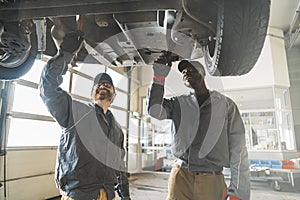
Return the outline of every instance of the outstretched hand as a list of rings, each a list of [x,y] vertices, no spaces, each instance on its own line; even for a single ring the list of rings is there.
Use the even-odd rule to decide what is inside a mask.
[[[83,42],[84,39],[83,36],[84,35],[83,32],[79,31],[74,31],[69,33],[64,36],[63,41],[60,46],[60,49],[64,51],[68,52],[72,54],[76,54],[81,49]]]
[[[171,69],[172,63],[170,59],[170,55],[169,52],[167,52],[157,58],[154,63],[153,66],[153,70],[154,76],[153,78],[155,82],[159,83],[163,83],[168,75]]]
[[[241,199],[236,197],[232,195],[228,195],[225,199],[226,200],[241,200]]]
[[[221,199],[226,200],[241,200],[241,199],[231,194],[226,193],[228,192],[228,190],[227,188],[224,194],[223,193],[223,198]]]
[[[171,58],[172,53],[168,51],[164,51],[161,56],[160,56],[156,59],[154,63],[165,65],[170,66],[171,68],[172,64],[172,56]]]

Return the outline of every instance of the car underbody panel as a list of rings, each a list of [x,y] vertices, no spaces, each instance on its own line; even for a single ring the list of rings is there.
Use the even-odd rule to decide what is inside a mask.
[[[188,59],[193,59],[205,56],[208,70],[210,74],[223,76],[228,75],[240,75],[246,73],[252,69],[260,53],[265,37],[269,14],[269,0],[254,0],[248,1],[247,7],[243,6],[247,0],[156,0],[152,1],[144,0],[103,0],[73,1],[69,0],[59,1],[32,0],[22,1],[0,0],[0,26],[3,30],[0,34],[0,73],[9,75],[1,75],[0,79],[14,79],[23,74],[11,76],[18,73],[15,69],[23,65],[21,61],[25,61],[39,52],[49,55],[54,55],[57,51],[56,47],[67,32],[80,30],[84,33],[85,43],[77,57],[77,61],[101,63],[110,66],[142,66],[151,64],[160,54],[166,51],[172,52],[173,60]],[[251,38],[259,33],[263,33],[257,43],[262,43],[252,49],[256,51],[252,57],[255,61],[246,65],[239,62],[239,66],[231,66],[225,61],[220,62],[224,56],[231,60],[236,60],[241,55],[233,55],[234,50],[227,48],[230,44],[237,42],[230,35],[231,26],[240,27],[253,11],[258,6],[263,8],[252,16],[252,21],[258,21],[254,26]],[[15,54],[11,51],[7,51],[13,44],[19,46],[30,43],[24,49],[27,54]],[[22,41],[16,41],[9,43],[3,41],[7,34],[22,35]],[[17,66],[6,58],[20,56]],[[245,45],[249,45],[248,35],[240,32],[239,36],[247,41]],[[237,25],[231,22],[233,17],[243,17]],[[25,35],[21,27],[22,23],[28,31]],[[15,29],[8,28],[15,24]],[[246,47],[236,47],[241,50]],[[10,74],[9,70],[15,70]],[[31,24],[29,28],[26,24]],[[224,42],[227,46],[223,47]]]

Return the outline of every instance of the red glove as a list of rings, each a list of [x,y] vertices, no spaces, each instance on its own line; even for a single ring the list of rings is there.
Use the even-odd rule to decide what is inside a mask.
[[[241,199],[231,194],[228,195],[227,192],[228,194],[228,190],[227,188],[223,195],[222,200],[241,200]]]
[[[232,195],[229,195],[229,200],[241,200],[241,199]]]
[[[170,56],[170,52],[166,52],[157,58],[153,65],[153,70],[154,74],[153,79],[156,83],[161,83],[163,84],[171,69],[172,61],[171,63]]]

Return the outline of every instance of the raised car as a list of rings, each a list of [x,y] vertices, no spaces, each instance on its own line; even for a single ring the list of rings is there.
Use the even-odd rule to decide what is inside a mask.
[[[207,69],[210,74],[216,76],[241,75],[249,72],[255,64],[261,52],[267,31],[270,9],[270,0],[139,0],[47,0],[0,0],[0,80],[10,80],[18,78],[25,74],[32,66],[35,59],[42,54],[53,56],[57,50],[52,36],[59,40],[68,32],[79,30],[84,33],[85,42],[76,59],[77,62],[92,62],[100,63],[110,66],[145,66],[151,64],[163,52],[170,51],[174,60],[199,58],[204,57]]]

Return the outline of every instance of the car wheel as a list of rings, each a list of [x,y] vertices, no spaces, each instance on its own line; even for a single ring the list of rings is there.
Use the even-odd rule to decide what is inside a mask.
[[[0,23],[0,80],[11,80],[16,79],[22,76],[30,70],[35,60],[37,53],[37,42],[36,27],[32,21],[25,21],[21,22]]]
[[[211,75],[219,76],[238,75],[242,75],[248,73],[255,65],[263,47],[268,25],[270,8],[270,0],[219,0],[218,9],[218,14],[216,36],[210,39],[208,45],[204,47],[206,67]]]

